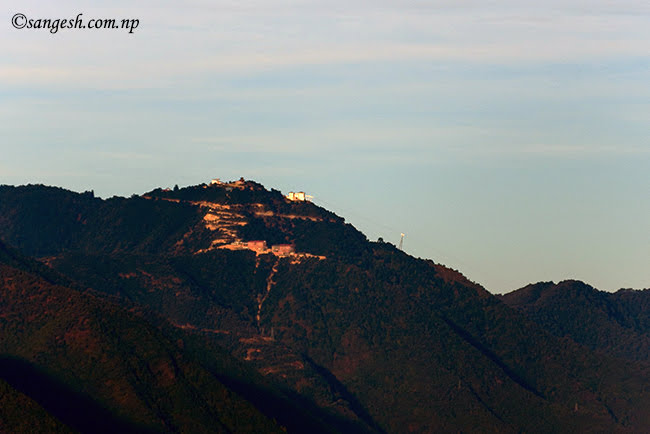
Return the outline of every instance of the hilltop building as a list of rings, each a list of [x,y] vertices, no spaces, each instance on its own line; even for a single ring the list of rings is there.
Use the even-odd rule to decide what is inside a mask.
[[[303,192],[289,192],[286,196],[286,198],[292,201],[306,201],[307,199],[307,195]]]
[[[254,241],[248,241],[247,244],[247,248],[256,252],[262,253],[268,251],[268,249],[266,241],[262,240],[258,240]]]

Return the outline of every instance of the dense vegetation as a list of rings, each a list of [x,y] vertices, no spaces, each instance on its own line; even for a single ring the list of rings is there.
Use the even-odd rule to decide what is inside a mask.
[[[91,294],[52,284],[38,275],[0,263],[0,288],[2,292],[0,331],[0,368],[2,379],[15,389],[35,401],[57,419],[74,429],[87,432],[200,431],[265,430],[277,431],[272,422],[264,417],[251,405],[231,392],[212,374],[183,356],[177,345],[152,326],[117,305],[107,302]]]
[[[6,338],[1,352],[19,359],[24,369],[38,369],[120,418],[116,421],[156,429],[185,429],[183,407],[195,404],[192,397],[212,397],[196,408],[192,421],[213,421],[229,430],[250,432],[281,427],[293,432],[343,431],[352,432],[463,432],[647,431],[650,427],[650,365],[640,356],[646,347],[636,347],[636,363],[626,363],[589,350],[562,325],[541,322],[540,318],[554,319],[558,313],[535,315],[524,307],[542,299],[537,288],[519,293],[516,310],[454,271],[432,262],[414,258],[385,243],[374,243],[334,214],[308,202],[290,202],[280,194],[248,181],[236,188],[204,185],[171,190],[155,190],[142,197],[101,199],[47,187],[0,187],[0,236],[31,255],[42,256],[51,269],[24,258],[12,249],[0,248],[0,257],[9,273],[25,273],[13,291],[34,291],[28,304],[9,290],[0,307],[0,325]],[[211,233],[201,223],[206,210],[199,202],[234,207],[247,223],[238,227],[240,239],[295,244],[296,250],[326,257],[281,257],[244,250],[209,250]],[[648,333],[647,304],[633,291],[618,292],[615,304],[602,304],[597,294],[581,290],[567,296],[573,306],[593,301],[628,332]],[[66,329],[91,338],[92,345],[64,351]],[[594,320],[607,336],[620,337],[592,315],[594,310],[578,314],[572,327]],[[30,394],[12,384],[1,384],[12,403]],[[125,395],[109,394],[99,378],[113,378]],[[160,379],[161,366],[174,366],[175,380],[170,386]],[[33,411],[52,415],[54,410],[37,401]],[[642,340],[629,339],[627,351]],[[7,311],[16,318],[6,322]]]
[[[593,349],[624,359],[650,362],[650,290],[641,291],[621,290],[615,293],[604,292],[578,281],[565,281],[558,284],[551,282],[534,284],[502,296],[504,302],[520,311],[532,320],[556,336],[570,338]]]
[[[110,253],[114,251],[155,252],[171,249],[189,227],[194,227],[201,217],[196,207],[165,201],[150,200],[137,196],[128,199],[117,197],[106,200],[95,198],[92,193],[78,194],[58,188],[31,185],[14,188],[0,185],[0,238],[11,245],[19,247],[25,253],[38,257],[54,255],[62,251],[74,251]]]

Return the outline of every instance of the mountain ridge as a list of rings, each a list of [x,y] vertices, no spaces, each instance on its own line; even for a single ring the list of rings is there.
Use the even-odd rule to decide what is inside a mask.
[[[613,293],[598,290],[583,282],[574,280],[566,280],[558,283],[544,282],[530,285],[513,292],[499,296],[505,303],[523,313],[529,318],[555,335],[561,337],[566,336],[592,349],[602,351],[613,356],[633,361],[650,361],[650,290],[638,290],[622,289]]]
[[[650,367],[644,363],[620,366],[608,356],[595,353],[572,341],[550,334],[524,314],[455,271],[434,262],[411,257],[390,244],[371,241],[338,216],[311,203],[290,201],[275,190],[268,191],[259,184],[242,181],[239,187],[201,185],[169,190],[156,189],[141,196],[106,200],[42,187],[0,187],[0,236],[31,255],[41,256],[49,267],[84,288],[151,311],[169,323],[165,327],[213,341],[243,365],[258,372],[265,379],[346,423],[332,429],[340,431],[353,426],[372,432],[511,431],[587,430],[599,432],[634,432],[650,427],[650,420],[643,408],[650,408],[647,390]],[[294,245],[295,252],[278,255],[243,243],[262,241]]]

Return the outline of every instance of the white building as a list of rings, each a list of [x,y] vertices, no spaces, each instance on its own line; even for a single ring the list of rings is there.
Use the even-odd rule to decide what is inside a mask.
[[[306,199],[307,195],[303,192],[289,192],[286,196],[289,200],[294,201],[306,201]]]

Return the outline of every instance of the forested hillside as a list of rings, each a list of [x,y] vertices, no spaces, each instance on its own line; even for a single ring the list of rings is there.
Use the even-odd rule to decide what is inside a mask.
[[[249,180],[219,185],[203,185],[171,190],[158,189],[138,197],[103,199],[44,186],[0,187],[0,238],[42,262],[21,259],[18,253],[4,255],[6,272],[0,316],[16,318],[4,324],[3,351],[75,388],[127,422],[152,429],[181,429],[193,421],[241,432],[281,429],[297,432],[328,430],[335,432],[576,432],[641,432],[650,430],[650,367],[639,348],[634,363],[620,363],[619,354],[591,351],[600,348],[542,322],[523,307],[538,299],[532,296],[499,299],[455,271],[429,260],[415,259],[388,243],[370,241],[340,217],[309,202],[294,202]],[[646,334],[643,304],[624,291],[620,296],[621,326]],[[86,346],[65,350],[67,330]],[[9,383],[11,399],[15,402],[24,391]],[[70,374],[81,366],[91,366],[99,361],[91,373]],[[291,245],[294,252],[278,253],[271,245]],[[569,297],[573,304],[584,303],[580,290]],[[618,332],[602,322],[594,323],[613,336]],[[114,378],[115,385],[97,384],[98,378]],[[38,327],[29,318],[52,318]],[[33,411],[53,412],[38,402]],[[39,295],[27,299],[19,295],[31,291]],[[192,400],[205,395],[203,407]],[[593,321],[586,311],[584,321]]]

